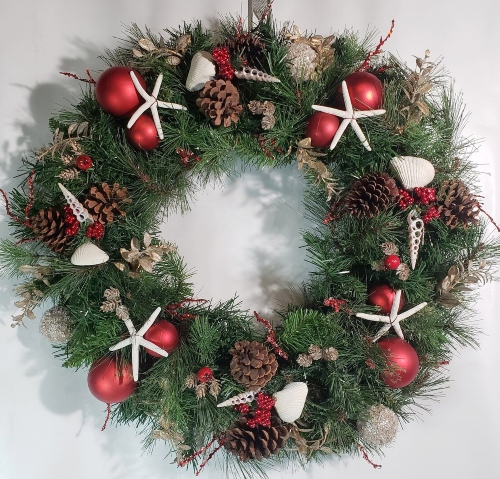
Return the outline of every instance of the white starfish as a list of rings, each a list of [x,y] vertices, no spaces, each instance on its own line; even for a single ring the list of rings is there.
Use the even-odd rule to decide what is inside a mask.
[[[373,314],[357,313],[356,316],[363,319],[374,321],[388,323],[384,325],[373,339],[372,342],[375,342],[388,331],[392,326],[399,337],[404,340],[403,332],[399,323],[424,308],[427,304],[427,302],[422,303],[398,315],[398,311],[401,299],[401,290],[397,290],[396,293],[389,316],[385,315],[377,315]]]
[[[169,356],[167,352],[153,343],[143,338],[144,335],[152,325],[161,311],[161,307],[158,307],[140,329],[137,332],[132,322],[129,318],[124,320],[125,323],[130,334],[130,337],[109,348],[110,351],[116,351],[130,345],[132,346],[132,361],[133,377],[134,381],[138,381],[139,361],[139,347],[142,346],[147,348],[165,357]]]
[[[170,103],[158,101],[157,97],[162,83],[163,76],[161,73],[158,77],[151,95],[147,93],[139,82],[133,70],[130,74],[132,80],[138,92],[145,101],[134,113],[127,124],[127,128],[131,128],[137,120],[141,114],[143,114],[147,109],[151,108],[153,119],[160,139],[164,138],[159,117],[157,108],[159,107],[173,109],[186,110],[186,107],[175,103]]]
[[[330,145],[330,150],[334,149],[349,124],[350,124],[361,142],[368,151],[372,150],[366,138],[358,124],[357,119],[366,117],[370,117],[385,114],[385,109],[379,109],[363,111],[354,110],[352,104],[346,82],[342,81],[342,92],[346,111],[319,105],[312,105],[312,109],[344,118],[338,129]]]

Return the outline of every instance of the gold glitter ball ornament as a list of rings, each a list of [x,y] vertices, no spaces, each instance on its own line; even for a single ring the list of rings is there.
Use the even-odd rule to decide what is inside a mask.
[[[286,59],[290,61],[290,72],[293,78],[297,81],[311,79],[314,75],[316,67],[315,61],[317,57],[317,54],[313,48],[307,44],[301,42],[299,43],[292,43],[287,46],[287,52]]]
[[[358,420],[357,425],[358,431],[363,442],[370,446],[384,446],[390,444],[395,438],[398,428],[398,419],[396,414],[389,408],[381,404],[377,405],[371,406],[366,413],[363,419]]]
[[[54,344],[66,344],[71,337],[72,334],[70,326],[70,317],[66,308],[57,306],[51,308],[44,313],[40,321],[39,330],[42,335],[49,341]]]

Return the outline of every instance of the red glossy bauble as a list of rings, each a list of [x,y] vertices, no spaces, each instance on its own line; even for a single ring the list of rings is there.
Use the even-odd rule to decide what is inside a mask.
[[[99,78],[95,86],[95,93],[97,101],[104,111],[116,117],[130,117],[143,102],[142,98],[137,91],[129,72],[134,71],[141,86],[146,89],[146,83],[142,76],[136,71],[131,68],[124,66],[115,66],[104,71]]]
[[[401,262],[400,258],[396,255],[389,255],[385,257],[384,262],[385,267],[390,270],[395,270],[400,266]]]
[[[200,382],[205,383],[211,381],[213,378],[213,373],[212,369],[206,366],[202,368],[197,372],[197,377]]]
[[[369,289],[368,294],[368,302],[373,305],[380,307],[381,311],[387,314],[391,312],[392,305],[396,294],[396,291],[386,284],[376,284]],[[405,296],[402,292],[398,312],[403,308],[405,301]]]
[[[309,118],[306,130],[306,137],[311,138],[311,145],[316,148],[325,148],[329,147],[339,127],[340,123],[339,118],[333,115],[321,112],[316,112]]]
[[[151,326],[143,337],[166,351],[170,354],[177,346],[179,342],[179,334],[175,326],[171,323],[164,320],[160,320]],[[146,351],[151,355],[155,357],[161,357],[161,355],[153,351],[146,348]]]
[[[126,137],[129,142],[134,148],[149,151],[155,149],[158,145],[160,141],[157,132],[153,119],[149,116],[144,114],[139,117],[131,128],[126,130]]]
[[[414,380],[418,373],[419,369],[419,359],[417,354],[413,347],[407,342],[399,338],[388,338],[378,341],[378,346],[386,352],[386,359],[387,369],[381,373],[381,378],[384,383],[391,388],[399,388],[407,386]]]
[[[134,393],[136,384],[133,379],[132,374],[132,368],[130,363],[119,356],[106,357],[96,360],[92,365],[88,374],[88,386],[92,394],[98,399],[106,403],[118,403],[124,401]]]
[[[355,72],[345,78],[353,108],[362,111],[373,109],[380,109],[383,104],[383,86],[380,80],[373,74],[366,72]],[[340,87],[340,98],[342,98],[342,93]]]

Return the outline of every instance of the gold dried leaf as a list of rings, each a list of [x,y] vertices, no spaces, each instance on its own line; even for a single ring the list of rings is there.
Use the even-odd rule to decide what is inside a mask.
[[[144,38],[143,38],[138,41],[139,46],[148,52],[151,52],[157,50],[157,48],[151,40]]]

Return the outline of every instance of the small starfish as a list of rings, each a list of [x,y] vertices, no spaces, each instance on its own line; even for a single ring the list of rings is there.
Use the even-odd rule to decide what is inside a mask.
[[[375,342],[388,331],[392,326],[399,337],[404,340],[404,336],[399,323],[424,308],[427,304],[427,302],[422,303],[399,315],[398,311],[401,299],[401,290],[397,290],[396,293],[389,316],[385,315],[377,315],[373,314],[357,313],[356,316],[360,318],[373,321],[388,323],[383,326],[371,342]]]
[[[130,74],[132,80],[138,92],[145,101],[134,113],[127,124],[127,128],[131,128],[142,113],[144,113],[147,109],[151,108],[153,119],[160,139],[164,138],[159,117],[157,108],[159,107],[173,109],[186,110],[186,107],[175,103],[169,103],[158,101],[157,97],[160,89],[163,78],[162,74],[159,75],[157,79],[151,95],[147,93],[139,82],[135,74],[132,70]]]
[[[159,306],[151,315],[138,332],[136,330],[131,320],[129,319],[124,320],[125,323],[130,334],[130,337],[109,348],[110,351],[116,351],[130,345],[132,346],[132,361],[133,377],[134,381],[138,381],[139,361],[139,347],[142,346],[147,348],[165,357],[169,356],[167,352],[155,344],[143,338],[144,335],[152,325],[161,311]]]
[[[371,152],[371,148],[366,138],[358,124],[357,119],[366,117],[370,117],[384,114],[385,110],[381,109],[362,111],[354,110],[352,104],[346,82],[342,81],[342,92],[346,111],[319,105],[312,105],[312,109],[344,118],[338,129],[334,137],[330,146],[330,150],[334,149],[349,124],[350,124],[364,147]]]

